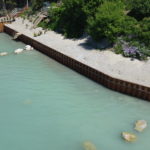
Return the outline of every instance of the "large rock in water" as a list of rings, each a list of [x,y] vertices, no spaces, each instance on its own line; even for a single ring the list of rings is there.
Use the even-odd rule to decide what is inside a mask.
[[[34,49],[32,48],[34,47],[29,46],[31,45],[26,45],[25,48],[25,50],[29,51]]]
[[[122,132],[122,136],[125,140],[129,142],[133,142],[137,140],[136,134],[135,136],[134,134],[127,132]]]
[[[140,132],[142,132],[147,126],[147,122],[144,120],[138,120],[135,124],[135,128],[134,129]]]
[[[87,141],[83,143],[83,146],[85,150],[96,150],[96,149],[95,145],[91,142],[89,141]]]
[[[19,54],[23,52],[23,49],[19,48],[20,49],[16,49],[14,52],[15,54]]]
[[[0,56],[5,56],[9,53],[5,52],[2,52],[1,51]]]

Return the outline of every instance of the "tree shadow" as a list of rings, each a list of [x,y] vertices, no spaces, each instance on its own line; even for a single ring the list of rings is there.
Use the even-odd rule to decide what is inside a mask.
[[[85,37],[83,37],[87,39],[82,43],[79,44],[79,46],[80,46],[87,50],[91,50],[95,49],[100,50],[105,50],[109,48],[112,48],[112,44],[106,39],[102,39],[98,42],[95,41],[89,36]]]

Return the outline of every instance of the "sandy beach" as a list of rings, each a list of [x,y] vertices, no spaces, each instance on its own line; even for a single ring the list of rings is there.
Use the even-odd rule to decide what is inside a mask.
[[[34,25],[27,20],[25,20],[23,24],[22,18],[17,18],[16,21],[11,24],[9,24],[5,25],[19,32],[40,42],[56,50],[85,64],[113,77],[123,80],[126,80],[135,83],[150,87],[150,60],[146,61],[133,60],[133,62],[130,58],[126,58],[120,55],[116,55],[111,49],[101,51],[93,48],[86,45],[87,38],[83,38],[78,40],[74,40],[66,39],[60,34],[58,34],[52,31],[47,31],[44,35],[44,32],[41,36],[35,37],[34,38],[34,33],[38,33],[40,31],[45,32],[41,29],[43,28],[29,29]],[[28,24],[28,27],[25,25]]]

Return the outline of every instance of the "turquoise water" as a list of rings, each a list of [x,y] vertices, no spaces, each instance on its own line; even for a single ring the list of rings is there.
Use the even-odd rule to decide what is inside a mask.
[[[150,150],[150,128],[148,127],[144,132],[140,133],[134,131],[134,122],[139,119],[146,119],[150,124],[150,103],[109,90],[82,76],[36,51],[32,51],[24,52],[18,55],[13,54],[14,49],[25,47],[24,43],[12,41],[8,35],[1,33],[0,36],[0,52],[5,51],[9,52],[9,55],[0,57],[0,150],[83,150],[82,143],[87,140],[93,142],[96,146],[98,150]],[[127,131],[135,133],[138,137],[137,141],[133,143],[128,143],[123,140],[120,135],[122,131]]]

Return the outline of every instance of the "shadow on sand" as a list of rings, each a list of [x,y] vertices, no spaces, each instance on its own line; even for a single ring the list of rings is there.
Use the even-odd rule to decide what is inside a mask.
[[[86,49],[87,50],[97,49],[98,50],[105,50],[109,48],[112,48],[112,44],[106,39],[102,39],[100,42],[96,42],[89,36],[85,36],[79,39],[82,39],[80,40],[85,39],[85,41],[84,42],[79,44],[79,46],[80,46]]]

